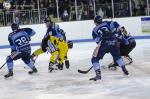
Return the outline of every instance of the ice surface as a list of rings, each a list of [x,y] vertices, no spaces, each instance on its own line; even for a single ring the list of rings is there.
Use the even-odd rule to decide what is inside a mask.
[[[28,68],[24,68],[25,64],[20,60],[15,62],[14,71],[14,77],[9,79],[3,79],[3,75],[7,73],[7,69],[6,66],[0,70],[0,99],[149,99],[150,95],[150,40],[137,40],[137,46],[130,55],[134,60],[133,64],[127,67],[130,73],[130,77],[125,77],[121,71],[119,67],[117,71],[111,71],[106,68],[102,70],[102,81],[95,82],[87,80],[91,77],[95,76],[93,70],[86,74],[79,74],[77,71],[79,68],[85,70],[83,69],[88,69],[91,65],[90,60],[92,53],[96,45],[95,43],[80,43],[74,44],[74,48],[70,51],[68,57],[69,57],[71,66],[69,70],[65,69],[62,71],[55,71],[52,73],[48,73],[48,66],[49,54],[44,54],[38,57],[36,64],[37,68],[39,72],[33,75],[29,75],[26,73],[30,70]],[[0,64],[4,64],[6,56],[10,54],[10,49],[0,49]],[[102,65],[108,65],[112,59],[108,53],[101,62]],[[33,47],[33,51],[39,47]]]

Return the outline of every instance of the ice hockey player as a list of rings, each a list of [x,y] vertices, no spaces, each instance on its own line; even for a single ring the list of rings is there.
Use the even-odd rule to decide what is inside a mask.
[[[128,64],[128,65],[132,63],[133,61],[131,57],[129,55],[130,52],[135,48],[136,44],[136,42],[134,38],[129,34],[127,32],[125,28],[120,26],[117,22],[113,22],[112,21],[111,26],[113,25],[115,27],[111,30],[117,30],[113,32],[115,32],[120,35],[117,36],[119,42],[120,48],[120,52],[121,56],[123,56],[125,60],[129,61],[128,62],[124,64]],[[113,62],[109,64],[108,68],[111,69],[116,70],[118,65],[116,62]]]
[[[30,42],[31,40],[31,36],[35,35],[35,31],[30,28],[19,28],[19,25],[15,23],[14,22],[11,26],[13,32],[8,35],[8,40],[10,44],[11,48],[11,55],[6,58],[6,60],[8,68],[8,74],[4,75],[5,78],[7,78],[11,76],[13,76],[13,61],[15,60],[22,59],[24,63],[32,69],[32,70],[27,73],[30,73],[28,74],[37,73],[37,70],[34,65],[30,58],[31,50]]]
[[[42,40],[41,44],[41,48],[40,48],[33,52],[32,56],[31,54],[31,58],[35,63],[35,59],[33,59],[41,54],[45,53],[47,51],[46,46],[47,48],[47,41],[44,39],[46,38],[50,36],[50,35],[53,36],[64,39],[66,42],[66,38],[65,33],[62,29],[59,28],[59,25],[58,25],[53,22],[52,22],[50,18],[46,17],[44,20],[45,25],[46,23],[47,31],[43,39]]]
[[[53,65],[56,63],[57,63],[57,65],[58,69],[62,70],[63,68],[63,61],[65,61],[66,68],[68,69],[70,65],[69,62],[69,60],[67,58],[68,48],[72,48],[73,46],[73,42],[71,41],[66,42],[62,39],[54,36],[49,36],[43,39],[47,42],[47,46],[46,48],[51,54],[49,65],[48,69],[51,73],[54,69]]]
[[[101,16],[97,16],[94,18],[94,22],[96,26],[94,28],[92,32],[93,39],[94,39],[98,46],[95,49],[93,53],[93,55],[91,61],[96,74],[96,76],[92,78],[89,79],[91,80],[95,80],[93,81],[100,80],[101,80],[101,73],[99,61],[101,59],[103,59],[103,57],[106,53],[110,53],[113,57],[114,59],[121,68],[124,74],[127,75],[129,74],[122,59],[120,55],[120,48],[118,48],[118,43],[117,38],[115,34],[116,33],[111,32],[110,26],[108,25],[107,21],[102,21],[102,20]]]

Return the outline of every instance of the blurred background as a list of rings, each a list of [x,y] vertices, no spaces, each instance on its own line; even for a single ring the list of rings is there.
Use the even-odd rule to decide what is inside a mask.
[[[42,20],[45,16],[47,16],[51,18],[54,22],[76,21],[84,20],[88,20],[93,19],[95,15],[100,15],[104,18],[114,18],[140,16],[148,16],[150,13],[150,0],[0,0],[0,27],[9,25],[13,22],[16,22],[22,25],[29,24],[38,24],[43,23]],[[9,9],[7,6],[6,2],[11,4],[11,6]]]

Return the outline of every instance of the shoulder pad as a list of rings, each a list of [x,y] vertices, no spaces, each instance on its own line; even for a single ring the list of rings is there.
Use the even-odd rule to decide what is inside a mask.
[[[32,31],[32,29],[30,28],[22,28],[22,30],[27,31]]]

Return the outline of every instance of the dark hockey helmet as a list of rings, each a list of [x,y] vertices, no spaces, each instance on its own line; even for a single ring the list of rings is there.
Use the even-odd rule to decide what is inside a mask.
[[[63,33],[64,33],[64,30],[63,29],[59,29],[60,32]]]
[[[50,18],[49,17],[45,17],[43,21],[45,23],[50,22],[51,23],[52,22]]]
[[[68,41],[67,43],[69,48],[72,49],[73,47],[73,42],[72,41]]]
[[[103,23],[102,22],[102,17],[98,15],[96,17],[95,15],[94,22],[94,23],[99,24]]]
[[[59,31],[61,34],[65,34],[64,30],[63,29],[59,29]]]
[[[52,26],[52,22],[50,18],[49,17],[45,17],[43,21],[46,25],[47,29],[48,28]]]
[[[12,31],[15,31],[19,29],[19,24],[16,23],[12,23],[11,27]]]

